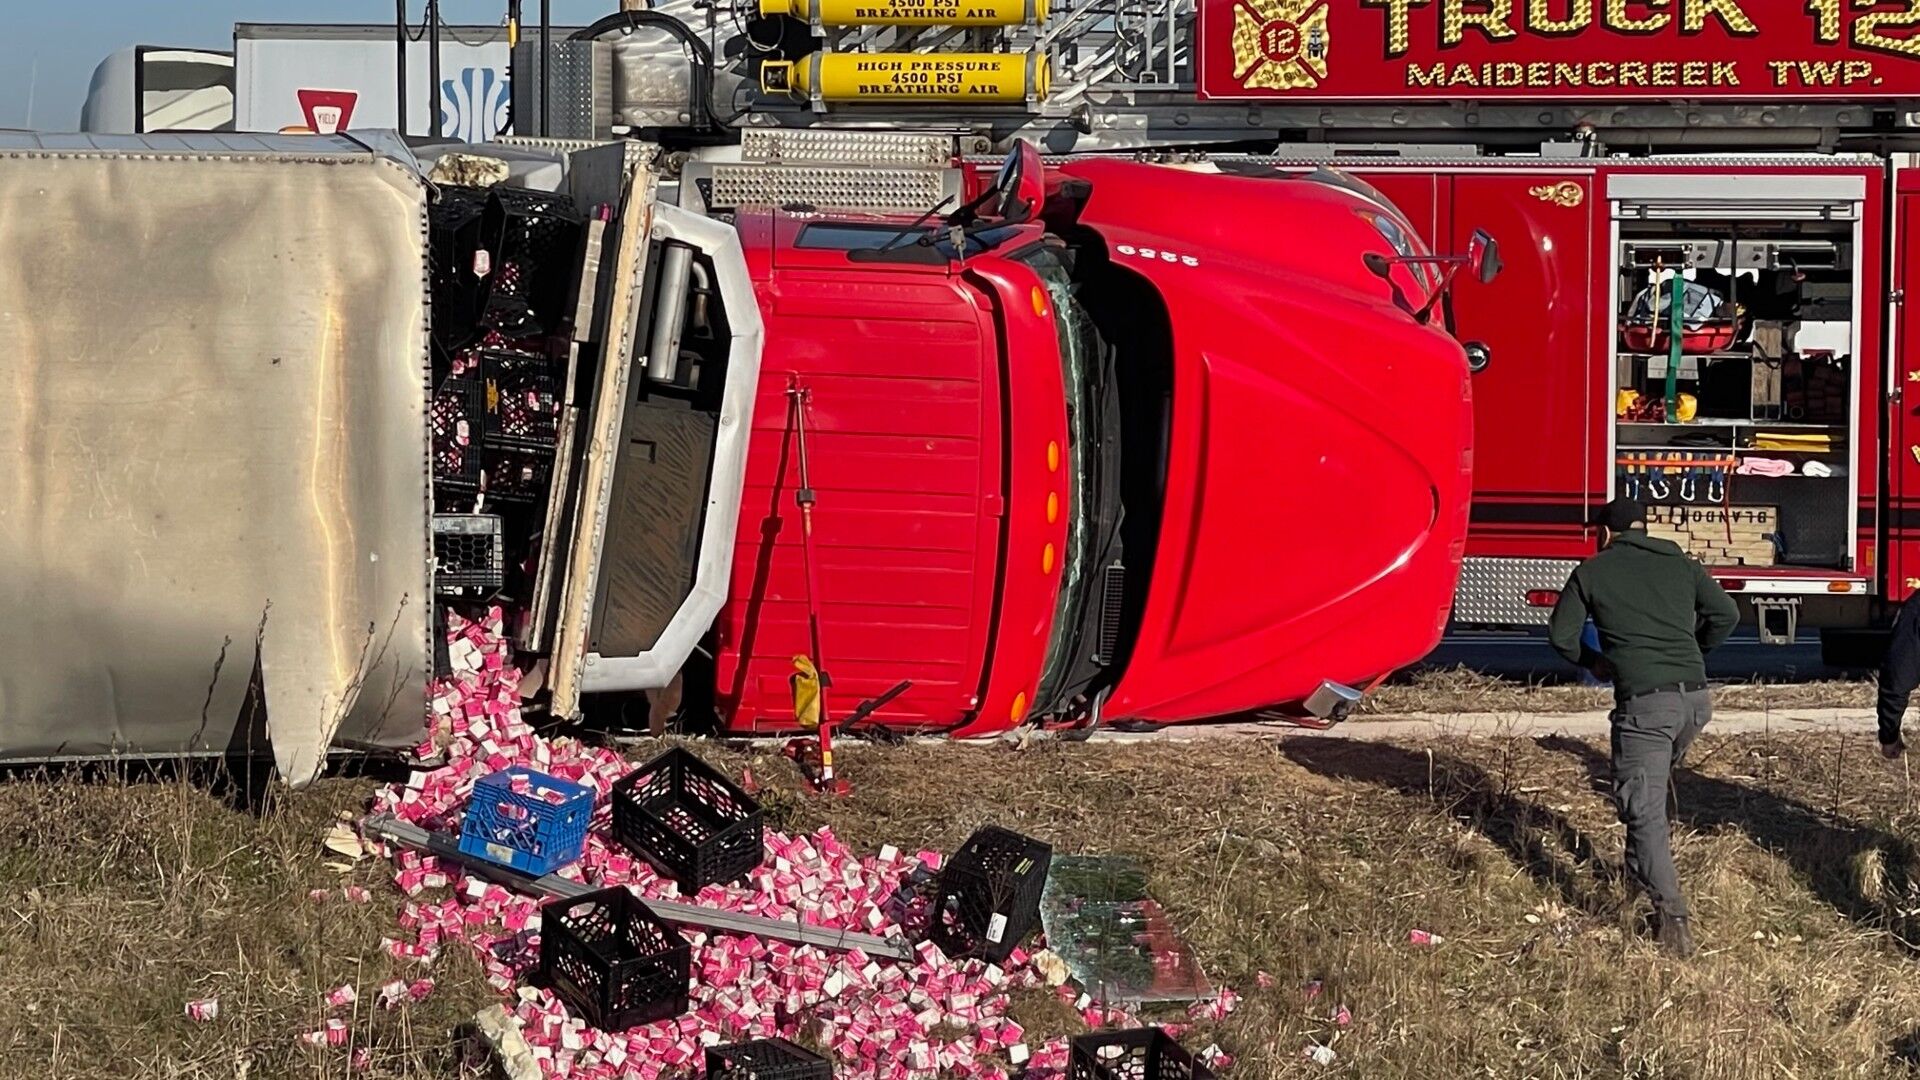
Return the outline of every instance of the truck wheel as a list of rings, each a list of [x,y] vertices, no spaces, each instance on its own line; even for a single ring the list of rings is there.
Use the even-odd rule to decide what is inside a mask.
[[[1890,633],[1884,629],[1826,629],[1821,632],[1821,660],[1828,668],[1849,671],[1865,671],[1876,669],[1884,657]]]

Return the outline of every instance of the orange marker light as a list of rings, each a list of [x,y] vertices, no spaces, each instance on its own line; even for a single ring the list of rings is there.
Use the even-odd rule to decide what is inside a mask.
[[[1058,442],[1054,441],[1049,443],[1047,454],[1048,466],[1050,472],[1058,470],[1060,459],[1060,448]]]
[[[1058,493],[1049,493],[1047,503],[1047,520],[1049,524],[1057,522],[1059,509],[1059,500]]]
[[[1033,310],[1036,316],[1044,316],[1046,312],[1046,304],[1044,292],[1038,287],[1034,287],[1031,291],[1031,302]]]
[[[1043,553],[1043,573],[1050,574],[1054,569],[1056,558],[1056,553],[1054,545],[1049,542],[1045,547]]]
[[[1026,714],[1028,703],[1027,695],[1023,692],[1016,695],[1012,703],[1010,714],[1013,721],[1017,723],[1023,719]]]

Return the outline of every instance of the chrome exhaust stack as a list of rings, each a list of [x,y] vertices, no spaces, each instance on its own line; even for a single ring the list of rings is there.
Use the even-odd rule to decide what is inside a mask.
[[[1325,681],[1304,701],[1304,707],[1309,714],[1328,725],[1344,722],[1363,699],[1362,691],[1331,681]]]

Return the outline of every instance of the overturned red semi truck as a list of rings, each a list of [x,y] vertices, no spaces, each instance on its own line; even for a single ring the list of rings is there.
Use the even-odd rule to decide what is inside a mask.
[[[1592,509],[1619,494],[1653,502],[1654,529],[1685,545],[1735,595],[1762,642],[1788,643],[1817,628],[1830,663],[1871,663],[1894,614],[1920,586],[1920,421],[1910,394],[1920,363],[1907,315],[1920,117],[1920,8],[1916,0],[1529,0],[1174,0],[1136,4],[1004,5],[978,34],[874,6],[765,1],[734,30],[715,30],[693,5],[667,0],[645,21],[606,19],[553,53],[567,63],[681,72],[713,93],[678,97],[640,80],[553,91],[566,107],[533,109],[545,78],[517,80],[519,114],[546,134],[603,135],[619,124],[704,123],[703,99],[740,105],[712,122],[726,129],[940,127],[995,148],[1024,137],[1056,157],[1142,153],[1275,174],[1339,166],[1375,184],[1442,251],[1483,226],[1501,236],[1512,266],[1499,287],[1463,294],[1449,320],[1473,356],[1477,430],[1474,508],[1455,611],[1460,627],[1508,632],[1542,626],[1573,566],[1593,549]],[[659,45],[671,19],[712,39],[712,60],[682,59]],[[1655,324],[1677,279],[1688,311],[1680,334]],[[529,39],[515,55],[528,73],[545,45]]]
[[[717,625],[717,703],[732,731],[790,729],[792,656],[808,651],[806,576],[793,495],[797,441],[786,389],[798,379],[811,399],[821,656],[845,705],[875,697],[904,678],[914,685],[879,714],[883,721],[968,735],[994,733],[1035,716],[1095,715],[1169,723],[1306,700],[1327,683],[1358,687],[1421,656],[1438,640],[1453,584],[1470,480],[1468,389],[1456,342],[1414,315],[1439,286],[1442,269],[1417,249],[1397,211],[1364,189],[1323,175],[1277,184],[1108,160],[1055,169],[1038,221],[987,228],[977,253],[909,245],[876,259],[900,222],[846,219],[824,224],[766,209],[736,217],[767,326],[767,345],[731,593]],[[1368,520],[1346,527],[1324,516],[1367,490]]]
[[[12,136],[0,150],[0,246],[36,254],[44,273],[6,275],[2,295],[28,360],[6,366],[5,443],[23,481],[0,529],[9,551],[7,594],[26,600],[6,629],[5,757],[242,753],[268,745],[293,781],[314,776],[330,747],[406,748],[420,737],[425,684],[446,667],[445,612],[506,606],[537,703],[570,718],[593,693],[646,692],[704,704],[729,732],[791,730],[794,657],[814,657],[839,711],[907,682],[876,718],[897,727],[980,736],[1033,719],[1184,721],[1291,702],[1338,714],[1354,688],[1420,656],[1440,637],[1463,552],[1472,468],[1466,357],[1433,313],[1456,270],[1498,265],[1485,242],[1458,259],[1431,255],[1398,210],[1364,185],[1330,171],[1292,178],[1216,176],[1134,162],[1085,161],[1044,173],[1026,148],[983,190],[955,166],[914,178],[950,195],[920,216],[819,209],[806,185],[843,192],[888,162],[787,164],[754,140],[726,161],[667,159],[647,144],[434,146],[326,137]],[[790,162],[810,133],[780,132]]]

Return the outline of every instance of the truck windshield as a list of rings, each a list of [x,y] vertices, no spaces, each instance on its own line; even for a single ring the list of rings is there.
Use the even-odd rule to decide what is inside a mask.
[[[1061,585],[1037,702],[1053,701],[1075,658],[1072,644],[1080,628],[1075,613],[1081,611],[1091,582],[1087,562],[1098,553],[1090,551],[1089,530],[1100,499],[1097,484],[1098,463],[1091,459],[1095,442],[1090,436],[1097,421],[1100,375],[1094,358],[1098,345],[1092,321],[1075,296],[1075,285],[1060,248],[1044,244],[1015,256],[1039,275],[1051,297],[1062,368],[1068,424],[1067,462],[1072,483],[1068,501],[1068,536],[1062,564]]]

